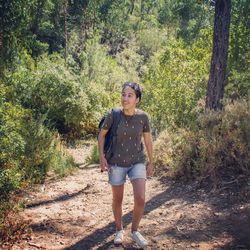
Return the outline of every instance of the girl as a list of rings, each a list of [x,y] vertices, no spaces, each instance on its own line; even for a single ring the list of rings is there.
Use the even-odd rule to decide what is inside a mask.
[[[141,101],[142,93],[140,86],[136,83],[132,82],[127,82],[122,86],[121,103],[122,105],[120,121],[117,130],[117,140],[116,147],[111,158],[107,161],[104,152],[104,145],[105,137],[112,124],[112,112],[107,116],[101,128],[98,138],[98,143],[100,162],[100,167],[102,171],[108,171],[109,181],[112,187],[113,200],[112,205],[116,228],[116,232],[114,240],[114,244],[121,244],[123,239],[124,232],[122,222],[122,204],[124,189],[124,185],[127,174],[133,186],[134,204],[131,233],[131,237],[140,247],[144,247],[148,244],[146,240],[138,231],[139,224],[144,211],[145,199],[145,181],[147,176],[152,176],[153,172],[152,157],[152,139],[148,117],[146,113],[136,108],[136,105]],[[145,165],[146,158],[144,152],[141,139],[143,137],[147,153],[147,164]]]

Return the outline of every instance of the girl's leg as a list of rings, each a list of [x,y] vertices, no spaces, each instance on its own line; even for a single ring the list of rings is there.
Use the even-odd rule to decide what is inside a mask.
[[[137,230],[139,226],[140,221],[144,212],[145,200],[145,179],[136,179],[132,181],[134,197],[134,206],[132,224],[132,232]]]
[[[124,184],[117,186],[112,185],[112,191],[113,197],[112,206],[115,222],[116,228],[119,232],[120,229],[121,231],[123,227],[122,224],[122,205],[124,189]]]

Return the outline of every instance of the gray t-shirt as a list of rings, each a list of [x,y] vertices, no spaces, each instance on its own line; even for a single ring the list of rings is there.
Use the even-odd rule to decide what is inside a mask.
[[[121,118],[117,130],[117,144],[114,153],[113,157],[107,162],[111,165],[117,165],[123,167],[128,167],[137,163],[145,163],[145,155],[142,142],[142,135],[146,132],[150,132],[150,128],[148,114],[141,110],[136,109],[134,115],[130,116],[126,115],[121,111]],[[111,126],[113,121],[111,112],[109,113],[106,118],[102,126],[103,129],[108,130]]]

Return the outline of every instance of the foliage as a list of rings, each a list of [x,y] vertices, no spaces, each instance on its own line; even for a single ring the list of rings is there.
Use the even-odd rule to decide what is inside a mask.
[[[250,6],[247,0],[241,0],[239,1],[232,1],[231,22],[230,33],[229,56],[229,74],[228,83],[225,89],[225,93],[227,98],[233,99],[246,98],[249,96],[249,88],[250,90],[249,79],[250,45],[248,37],[250,36],[249,21],[249,15],[247,14],[250,10]]]
[[[94,146],[93,144],[93,147],[91,151],[91,155],[89,157],[88,161],[91,165],[91,163],[94,164],[98,164],[99,162],[99,156],[98,147],[96,143]]]
[[[248,69],[245,71],[241,72],[236,70],[232,70],[230,73],[228,80],[228,84],[225,87],[225,97],[232,100],[236,99],[245,98],[247,99],[249,97],[250,93],[250,70]]]
[[[233,0],[232,3],[231,20],[230,35],[229,58],[229,67],[234,69],[242,73],[242,72],[246,71],[249,67],[250,53],[250,43],[248,39],[250,35],[249,22],[249,18],[250,6],[248,0],[241,0],[237,1]]]
[[[1,55],[0,63],[3,64],[4,62],[1,60],[6,60],[5,63],[10,62],[18,53],[20,49],[32,39],[32,37],[26,33],[26,28],[30,21],[30,9],[32,5],[33,5],[35,1],[28,1],[22,0],[18,1],[12,1],[9,0],[1,2],[0,7],[0,32],[2,36],[2,42],[3,48],[0,47],[0,51]],[[27,34],[24,37],[23,34]]]
[[[132,40],[126,48],[121,52],[116,55],[116,59],[118,63],[124,70],[126,74],[126,81],[132,81],[139,82],[140,67],[141,68],[143,64],[143,56],[138,54],[137,51],[139,48],[133,43],[136,43]],[[124,80],[125,82],[125,77]]]
[[[159,170],[164,174],[169,170],[171,174],[177,178],[179,177],[190,178],[195,177],[210,178],[214,183],[218,183],[219,180],[230,181],[234,180],[240,176],[247,177],[249,174],[250,133],[249,135],[250,124],[249,101],[237,101],[237,102],[225,105],[225,110],[219,113],[213,111],[198,115],[197,126],[195,129],[179,129],[174,132],[164,131],[159,137],[155,145],[154,151],[156,156],[155,163]]]
[[[103,85],[107,91],[112,91],[116,90],[117,86],[119,86],[119,82],[122,82],[126,77],[125,73],[122,67],[119,67],[116,61],[110,56],[108,54],[107,48],[104,46],[99,44],[99,37],[95,37],[94,39],[90,39],[86,44],[86,49],[81,52],[80,57],[83,67],[81,72],[81,76],[89,81],[95,82],[96,84]]]
[[[83,128],[87,118],[87,111],[89,108],[89,103],[88,98],[81,88],[77,79],[64,65],[63,60],[56,56],[52,56],[50,57],[42,57],[37,63],[36,70],[31,71],[25,67],[20,67],[13,75],[11,72],[6,76],[5,81],[12,88],[11,99],[26,108],[33,110],[35,116],[42,114],[46,114],[46,122],[63,133]]]
[[[66,176],[71,173],[75,170],[75,164],[73,159],[72,156],[69,156],[65,148],[64,144],[63,144],[59,135],[55,133],[52,138],[52,140],[50,148],[49,148],[47,161],[49,166],[49,170],[53,172],[57,177],[62,177]]]
[[[191,111],[194,107],[199,99],[204,95],[206,86],[208,72],[208,68],[210,57],[209,49],[211,45],[208,38],[211,37],[210,30],[203,30],[200,36],[192,45],[187,47],[183,41],[174,39],[173,38],[168,40],[167,44],[163,50],[155,54],[148,67],[149,68],[148,73],[145,77],[145,82],[146,94],[144,98],[143,105],[151,115],[154,129],[160,131],[169,126],[191,126],[194,119]]]
[[[138,31],[136,35],[136,43],[138,47],[138,52],[139,54],[144,56],[144,60],[146,60],[150,58],[153,54],[161,49],[165,43],[167,39],[167,31],[163,29],[159,29],[155,27],[145,27],[145,28]]]
[[[102,41],[108,45],[110,54],[115,54],[121,51],[123,47],[127,40],[131,37],[132,33],[132,28],[129,22],[129,9],[130,7],[127,1],[106,1],[100,8],[100,19],[103,24],[101,31]]]
[[[58,149],[59,141],[54,135],[54,132],[45,127],[44,124],[45,117],[36,115],[36,120],[34,117],[31,109],[24,108],[18,103],[13,103],[8,100],[11,92],[11,88],[7,87],[0,83],[1,88],[0,109],[0,195],[0,231],[6,221],[6,216],[11,210],[12,204],[11,200],[16,191],[21,189],[30,184],[35,183],[43,182],[44,179],[48,170],[54,170],[54,172],[60,176],[64,175],[72,169],[74,165],[72,161],[66,154],[62,154],[61,150]]]
[[[1,165],[0,179],[1,199],[7,199],[12,192],[21,187],[23,182],[42,182],[49,168],[54,168],[54,164],[58,168],[66,166],[71,167],[72,163],[64,164],[63,159],[67,157],[62,157],[56,147],[57,144],[52,132],[47,129],[43,124],[44,118],[36,119],[33,118],[29,110],[25,110],[19,106],[12,104],[8,102],[4,102],[0,108],[1,127],[0,132],[1,136],[0,141],[1,150],[0,155],[0,167]],[[56,163],[54,158],[58,158]]]
[[[30,114],[19,106],[15,106],[7,102],[3,102],[0,107],[0,136],[1,134],[0,141],[1,149],[0,153],[0,157],[1,171],[5,168],[7,170],[6,174],[2,173],[3,178],[8,179],[8,176],[13,176],[9,169],[14,168],[17,166],[18,161],[24,153],[25,149],[25,142],[23,137],[21,133],[25,115],[26,117]]]
[[[205,29],[209,27],[211,23],[211,18],[214,11],[212,6],[206,1],[194,1],[196,0],[188,1],[184,1],[164,0],[160,9],[158,13],[158,19],[160,23],[165,24],[171,24],[171,26],[176,28],[176,35],[188,41],[192,41],[199,33],[200,29]]]

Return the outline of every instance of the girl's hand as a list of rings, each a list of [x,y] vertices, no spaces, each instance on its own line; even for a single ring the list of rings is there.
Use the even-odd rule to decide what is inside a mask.
[[[100,164],[101,172],[106,171],[108,171],[108,164],[106,159],[103,155],[101,158],[100,156]]]
[[[148,163],[147,166],[147,177],[149,177],[153,176],[153,167],[152,163]]]

